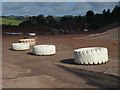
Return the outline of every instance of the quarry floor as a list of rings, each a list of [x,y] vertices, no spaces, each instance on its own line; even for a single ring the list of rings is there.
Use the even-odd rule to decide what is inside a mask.
[[[20,38],[24,38],[26,36],[22,35],[3,35],[2,38],[2,87],[5,88],[114,88],[118,87],[119,76],[118,71],[118,63],[119,65],[118,58],[118,42],[117,40],[99,39],[93,39],[85,38],[83,39],[81,38],[88,35],[83,35],[77,34],[75,35],[59,35],[55,36],[49,35],[42,36],[44,35],[38,35],[38,44],[52,44],[56,45],[57,51],[55,55],[49,56],[36,56],[32,54],[32,47],[27,51],[14,51],[10,49],[13,42],[18,42]],[[78,65],[74,64],[73,51],[74,49],[79,48],[86,47],[90,47],[93,46],[107,47],[109,51],[109,60],[107,63],[99,65]]]

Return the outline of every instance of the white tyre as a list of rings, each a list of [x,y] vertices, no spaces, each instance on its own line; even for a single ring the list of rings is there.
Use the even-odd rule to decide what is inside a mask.
[[[56,53],[56,49],[55,45],[37,45],[33,47],[33,54],[40,55],[54,55]]]
[[[108,60],[108,49],[104,47],[87,47],[89,48],[85,48],[75,49],[74,52],[74,62],[78,64],[99,64],[106,63]]]
[[[29,33],[29,36],[36,36],[36,33]]]
[[[27,43],[12,43],[12,46],[11,46],[13,50],[28,50],[29,48],[29,44]]]
[[[27,43],[31,46],[34,46],[36,44],[36,40],[34,39],[20,39],[19,42],[22,43]]]

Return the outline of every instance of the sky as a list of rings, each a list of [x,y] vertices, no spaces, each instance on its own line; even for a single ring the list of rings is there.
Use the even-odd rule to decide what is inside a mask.
[[[31,2],[30,2],[7,2],[11,0],[4,0],[4,2],[2,2],[2,15],[15,15],[19,16],[30,15],[37,15],[41,14],[46,16],[49,15],[57,16],[72,15],[85,15],[88,10],[91,10],[95,12],[96,13],[103,13],[101,12],[105,9],[107,10],[108,8],[112,11],[116,4],[117,6],[118,2],[38,2],[36,0],[35,0],[34,1],[36,1],[37,2],[33,2],[32,3],[33,0],[31,0]]]
[[[120,0],[0,0],[3,2],[118,2]]]

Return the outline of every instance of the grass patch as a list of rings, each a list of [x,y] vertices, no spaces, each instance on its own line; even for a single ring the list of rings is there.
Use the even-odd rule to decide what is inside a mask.
[[[17,26],[23,21],[11,19],[5,18],[0,18],[0,25],[4,24],[5,25],[15,25]]]

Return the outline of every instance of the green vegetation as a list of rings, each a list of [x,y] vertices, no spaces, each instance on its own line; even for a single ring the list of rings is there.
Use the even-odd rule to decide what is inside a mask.
[[[107,25],[112,23],[117,22],[120,20],[120,15],[119,10],[120,12],[120,8],[117,4],[111,12],[110,9],[106,10],[105,9],[101,12],[103,13],[98,14],[100,13],[95,14],[92,10],[87,11],[85,16],[79,16],[81,15],[77,16],[68,15],[66,16],[56,17],[49,15],[46,17],[44,15],[32,16],[27,19],[27,20],[22,22],[19,26],[45,26],[54,28],[58,29],[62,29],[66,31],[64,32],[70,32],[71,30],[74,31],[72,30],[77,31],[81,31],[79,30],[83,31],[84,29],[95,30],[99,29],[101,27],[107,26]]]
[[[81,16],[82,15],[76,16],[68,15],[62,16],[56,17],[58,16],[52,16],[50,15],[46,16],[39,14],[41,15],[35,16],[11,16],[13,15],[9,16],[2,16],[3,20],[2,25],[3,23],[2,27],[15,27],[20,26],[18,27],[27,26],[39,26],[43,27],[42,26],[58,29],[64,31],[65,35],[66,34],[70,32],[79,31],[84,31],[86,29],[89,31],[94,31],[100,28],[108,25],[115,22],[119,22],[120,20],[120,6],[116,5],[111,12],[110,9],[105,9],[99,13],[95,13],[91,10],[87,11],[86,14],[87,15]]]
[[[0,23],[0,25],[13,25],[17,26],[23,21],[11,19],[5,18],[0,17],[0,21],[3,21],[1,22]]]

